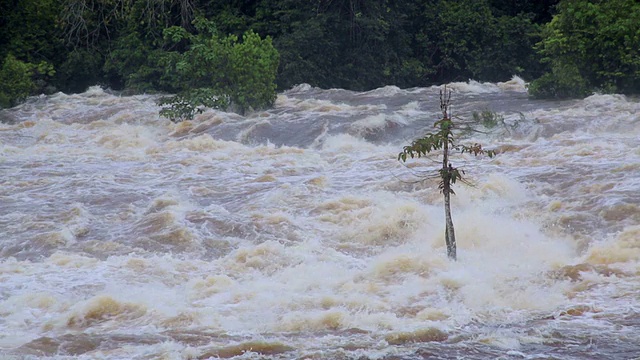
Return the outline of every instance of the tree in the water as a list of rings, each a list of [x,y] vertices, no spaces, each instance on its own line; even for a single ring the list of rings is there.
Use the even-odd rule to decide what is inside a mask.
[[[398,160],[406,162],[407,158],[422,157],[434,151],[442,150],[442,167],[438,170],[440,179],[439,188],[443,195],[445,214],[445,238],[447,249],[447,254],[450,259],[456,260],[456,241],[450,203],[450,195],[455,193],[452,189],[452,185],[459,181],[464,183],[468,183],[464,176],[464,170],[453,166],[450,161],[450,156],[454,153],[468,153],[476,156],[484,154],[490,157],[495,156],[495,150],[484,150],[481,144],[463,145],[457,143],[455,134],[456,130],[463,130],[454,120],[450,113],[451,99],[451,91],[445,89],[440,91],[440,106],[443,117],[433,125],[438,130],[413,141],[410,145],[404,147],[402,152],[398,156]]]

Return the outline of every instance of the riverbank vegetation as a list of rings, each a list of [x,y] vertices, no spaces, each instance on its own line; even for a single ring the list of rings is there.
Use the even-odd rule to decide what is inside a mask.
[[[530,94],[539,97],[577,97],[596,91],[640,93],[640,4],[633,0],[592,1],[580,0],[507,1],[503,0],[462,1],[458,0],[315,0],[311,1],[271,0],[248,1],[236,0],[7,0],[0,7],[0,107],[14,106],[29,95],[57,92],[80,92],[95,84],[129,93],[154,92],[177,94],[168,115],[187,116],[203,106],[233,107],[238,112],[271,106],[277,92],[305,82],[317,87],[366,90],[390,84],[405,88],[473,79],[480,81],[504,81],[516,74],[531,83]]]
[[[630,0],[586,1],[568,0],[560,2],[556,8],[556,14],[551,21],[543,27],[542,40],[537,46],[542,61],[548,65],[548,71],[543,76],[532,82],[529,90],[532,95],[539,97],[551,97],[560,98],[585,96],[594,91],[633,94],[640,94],[640,2]]]

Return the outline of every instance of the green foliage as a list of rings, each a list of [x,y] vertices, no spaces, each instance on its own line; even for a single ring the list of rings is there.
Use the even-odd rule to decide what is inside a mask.
[[[60,35],[61,33],[58,21],[61,9],[60,2],[53,0],[10,0],[3,1],[0,7],[0,62],[4,59],[15,65],[15,61],[19,61],[29,67],[30,75],[28,76],[33,84],[27,95],[42,93],[51,93],[57,90],[54,83],[54,75],[57,69],[57,64],[64,59],[65,53]],[[4,90],[4,106],[10,103],[15,104],[16,99],[24,99],[24,95],[9,101],[9,96]],[[28,78],[22,72],[18,74],[12,74],[13,78],[21,77]],[[7,88],[11,88],[16,84],[1,84]],[[10,61],[7,56],[11,56]]]
[[[544,38],[538,45],[540,53],[551,67],[551,71],[532,83],[530,89],[531,95],[538,97],[579,97],[595,90],[613,91],[625,93],[636,93],[640,91],[640,20],[640,3],[634,0],[591,1],[583,0],[562,0],[558,6],[558,12],[545,27],[543,34]]]
[[[485,128],[492,129],[500,124],[504,125],[504,117],[498,113],[488,110],[484,110],[479,112],[475,111],[472,114],[474,122],[482,124]]]
[[[496,16],[516,16],[524,14],[531,17],[535,23],[545,23],[551,20],[553,13],[554,6],[560,1],[558,0],[489,0]]]
[[[325,88],[337,87],[358,90],[365,90],[390,84],[402,87],[422,86],[454,80],[507,80],[515,74],[532,77],[542,72],[532,47],[537,40],[538,25],[533,22],[534,16],[520,11],[512,15],[497,16],[488,0],[469,2],[440,0],[436,1],[383,0],[298,2],[283,0],[259,5],[255,11],[258,25],[274,37],[274,43],[281,55],[278,84],[281,89],[303,82]]]
[[[193,1],[155,0],[65,0],[56,1],[61,9],[55,22],[59,28],[57,40],[64,42],[66,47],[63,58],[55,64],[58,74],[54,82],[65,91],[84,91],[88,86],[98,84],[116,89],[125,89],[130,92],[163,91],[173,91],[171,76],[165,76],[165,50],[176,50],[164,47],[163,30],[174,25],[182,25],[190,31],[195,9]],[[36,1],[54,1],[52,0],[32,0]]]
[[[172,121],[177,122],[187,119],[192,119],[196,114],[201,113],[207,108],[220,109],[226,109],[229,105],[228,97],[219,94],[216,89],[206,88],[198,88],[200,89],[189,90],[174,96],[161,98],[158,104],[162,106],[169,105],[160,111],[160,115],[166,117]]]
[[[324,18],[320,17],[314,17],[304,21],[294,21],[287,32],[274,39],[274,43],[281,56],[280,66],[278,72],[278,86],[282,89],[287,89],[301,83],[308,83],[314,86],[326,88],[338,87],[342,85],[333,72],[337,66],[340,56],[339,44]]]
[[[161,48],[154,47],[142,39],[139,33],[133,32],[117,39],[114,43],[114,47],[104,63],[103,70],[107,75],[111,75],[115,79],[121,79],[122,84],[116,84],[117,88],[123,87],[129,91],[134,93],[163,91],[168,92],[174,92],[178,89],[176,84],[180,81],[170,63],[180,55],[176,52],[166,51]],[[176,26],[169,29],[176,28],[183,29]]]
[[[433,66],[436,70],[436,75],[430,77],[438,83],[473,79],[483,81],[505,81],[515,74],[524,78],[533,78],[539,76],[544,70],[533,48],[534,44],[539,41],[540,21],[539,13],[543,19],[554,1],[511,1],[493,0],[465,1],[446,1],[442,0],[426,7],[419,35],[426,40],[424,62]]]
[[[48,88],[49,79],[53,77],[56,72],[52,65],[44,61],[34,64],[21,61],[16,58],[12,53],[5,57],[0,70],[0,107],[6,107],[15,106],[29,96],[44,92],[50,92]]]
[[[528,89],[528,94],[536,98],[554,98],[558,99],[575,98],[580,98],[588,95],[592,91],[587,80],[580,74],[576,66],[569,64],[556,64],[549,73],[543,75],[529,84]]]
[[[226,109],[233,107],[242,114],[251,109],[260,109],[272,106],[276,98],[276,87],[275,80],[279,58],[278,52],[273,46],[270,38],[263,39],[252,31],[246,31],[241,42],[235,35],[223,37],[216,34],[214,25],[202,18],[193,23],[200,32],[196,36],[176,28],[165,29],[165,38],[175,42],[185,41],[189,43],[188,50],[182,53],[174,52],[164,58],[175,80],[174,85],[179,92],[178,96],[162,99],[161,104],[170,106],[160,112],[174,121],[191,118],[204,107]]]
[[[53,0],[28,0],[12,1],[2,1],[4,5],[0,7],[0,52],[0,58],[4,58],[9,52],[17,58],[28,63],[38,63],[42,61],[52,62],[61,59],[63,55],[62,42],[60,38],[60,30],[58,21],[61,10],[59,1]]]
[[[478,143],[467,145],[457,143],[455,131],[460,129],[448,113],[450,97],[450,93],[446,95],[444,100],[441,92],[441,106],[443,113],[443,118],[436,122],[434,126],[438,131],[429,133],[415,140],[409,145],[403,147],[403,151],[398,154],[398,161],[406,162],[407,158],[420,158],[434,151],[443,150],[443,165],[439,172],[441,180],[439,188],[444,193],[454,193],[450,186],[458,181],[466,182],[463,177],[464,171],[453,167],[449,161],[452,150],[461,154],[468,153],[477,156],[484,154],[491,158],[496,155],[495,150],[486,150]],[[479,117],[483,117],[491,121],[497,121],[498,115],[489,111],[485,111],[478,115],[474,111],[474,118]]]
[[[9,107],[14,106],[21,102],[35,90],[36,86],[32,78],[34,67],[30,64],[17,60],[11,53],[5,57],[0,70],[0,107]]]
[[[98,84],[104,84],[105,81],[102,70],[104,59],[103,55],[94,49],[87,49],[79,48],[66,54],[66,58],[57,68],[57,73],[55,79],[55,83],[59,85],[62,90],[72,92],[80,92],[84,91],[90,86]]]
[[[270,38],[261,39],[259,35],[249,30],[243,37],[243,42],[233,44],[228,61],[229,71],[225,74],[228,78],[226,91],[232,103],[236,105],[241,113],[245,113],[248,109],[260,109],[273,106],[276,99],[276,86],[275,81],[279,59],[279,54],[273,46]]]
[[[272,106],[276,97],[275,79],[277,71],[279,56],[269,37],[263,39],[253,31],[246,31],[241,40],[235,35],[224,36],[219,34],[216,25],[203,17],[197,17],[187,26],[168,26],[162,30],[162,37],[150,36],[147,28],[142,28],[134,23],[115,41],[102,69],[111,79],[119,79],[121,87],[134,92],[148,92],[159,91],[178,94],[162,98],[159,103],[164,107],[160,113],[174,121],[191,118],[205,108],[234,109],[240,113]],[[141,15],[131,15],[131,19],[138,19]]]
[[[410,145],[403,147],[403,151],[398,156],[398,160],[406,161],[407,157],[414,158],[420,158],[436,150],[443,150],[445,147],[462,154],[467,153],[477,156],[483,154],[491,157],[495,156],[495,151],[483,149],[481,144],[475,143],[471,145],[457,144],[454,130],[459,129],[451,118],[445,117],[437,122],[433,125],[439,130],[433,133],[428,133],[422,137],[413,141]]]
[[[440,150],[444,148],[446,143],[448,148],[455,146],[455,140],[452,132],[453,124],[452,119],[445,117],[437,122],[433,126],[439,130],[434,133],[428,133],[421,138],[415,140],[409,145],[403,147],[403,151],[398,156],[398,160],[406,161],[407,155],[411,158],[425,156],[435,150]]]
[[[565,0],[560,5],[561,17],[545,29],[544,52],[538,55],[532,46],[541,39],[541,24],[549,20],[556,0],[529,1],[487,0],[470,1],[450,0],[328,0],[310,1],[282,0],[179,0],[9,0],[0,2],[0,60],[11,52],[20,61],[33,64],[44,62],[54,67],[55,76],[36,74],[36,87],[48,92],[55,88],[69,92],[84,91],[88,86],[97,84],[133,92],[179,92],[198,88],[223,89],[239,113],[273,102],[270,81],[272,64],[278,64],[274,81],[281,90],[303,82],[324,88],[336,87],[355,90],[366,90],[390,84],[405,88],[472,79],[483,81],[503,81],[515,74],[525,78],[537,78],[546,70],[539,60],[545,55],[550,73],[531,88],[562,95],[584,80],[587,88],[596,87],[604,90],[637,91],[638,51],[638,5],[629,0],[595,1]],[[219,56],[236,64],[227,64],[206,56]],[[551,80],[566,74],[565,67],[572,70],[565,79]],[[251,85],[234,87],[230,84],[239,81]],[[245,57],[252,59],[250,67],[241,63]],[[229,72],[224,76],[213,76],[221,70]],[[270,66],[254,59],[268,59]],[[546,91],[549,82],[556,90]],[[582,38],[595,43],[583,45]]]
[[[438,13],[438,21],[440,25],[441,37],[441,41],[443,52],[443,61],[456,70],[461,71],[467,70],[470,78],[474,70],[468,69],[468,63],[473,62],[477,57],[482,55],[482,52],[491,39],[489,38],[495,30],[491,10],[485,1],[461,2],[463,1],[450,1],[441,3]]]

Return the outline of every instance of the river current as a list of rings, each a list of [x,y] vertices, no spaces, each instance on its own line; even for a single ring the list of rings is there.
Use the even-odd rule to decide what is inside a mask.
[[[156,95],[121,96],[94,86],[83,94],[42,96],[0,113],[0,359],[394,359],[640,359],[640,100],[620,95],[593,95],[581,100],[550,102],[529,99],[522,79],[502,83],[452,83],[453,115],[467,121],[474,111],[491,110],[504,118],[494,126],[475,124],[476,131],[461,133],[461,143],[479,142],[499,152],[497,158],[456,156],[452,164],[464,169],[472,186],[457,184],[451,203],[458,244],[458,262],[448,261],[444,241],[444,212],[436,178],[437,157],[397,162],[402,147],[430,129],[439,117],[439,87],[404,89],[390,86],[366,92],[299,86],[279,94],[274,108],[245,116],[210,110],[177,125],[159,116]]]

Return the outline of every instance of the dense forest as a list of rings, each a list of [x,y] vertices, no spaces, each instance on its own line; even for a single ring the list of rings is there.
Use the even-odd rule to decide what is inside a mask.
[[[275,92],[304,82],[318,87],[366,90],[390,84],[405,88],[473,79],[480,81],[502,81],[517,75],[530,82],[530,95],[542,97],[579,97],[594,91],[636,93],[640,92],[640,3],[635,0],[475,0],[308,0],[4,0],[0,7],[0,107],[14,106],[30,95],[57,92],[80,92],[95,84],[129,93],[162,92],[180,95],[173,98],[174,116],[195,111],[188,99],[199,98],[198,103],[213,107],[226,107],[233,104],[240,113],[250,108],[268,107],[275,100]]]

